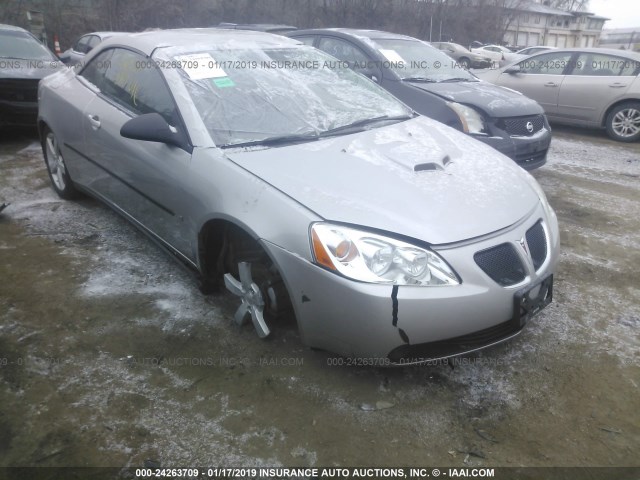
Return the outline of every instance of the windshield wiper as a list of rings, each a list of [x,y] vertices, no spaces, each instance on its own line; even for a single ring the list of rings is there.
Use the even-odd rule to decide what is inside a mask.
[[[249,147],[254,146],[269,146],[269,147],[314,141],[326,136],[337,135],[349,130],[355,129],[359,131],[363,130],[366,126],[374,123],[390,121],[400,121],[410,119],[416,115],[407,115],[391,116],[386,115],[377,117],[365,119],[318,133],[311,133],[276,136],[258,140],[220,145],[219,148],[223,149]]]
[[[462,82],[474,82],[477,80],[473,79],[466,78],[460,77],[454,77],[443,80],[442,80],[438,83],[443,83]]]
[[[376,117],[360,120],[355,122],[330,129],[320,133],[320,137],[324,137],[329,136],[342,134],[350,130],[360,131],[364,130],[366,126],[376,123],[390,121],[400,121],[409,119],[415,117],[412,115],[406,115],[392,116],[384,115]]]
[[[416,76],[412,77],[405,77],[401,79],[404,81],[411,81],[429,83],[436,83],[437,81],[431,78],[425,77]]]
[[[235,148],[257,146],[274,146],[313,141],[318,140],[319,136],[315,133],[309,133],[307,134],[281,135],[281,136],[268,137],[264,139],[245,142],[220,145],[220,148],[224,149],[229,148]]]

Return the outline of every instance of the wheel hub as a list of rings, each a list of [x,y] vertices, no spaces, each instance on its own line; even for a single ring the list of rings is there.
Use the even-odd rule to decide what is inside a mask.
[[[261,290],[253,280],[251,272],[251,264],[247,262],[241,262],[238,264],[240,280],[237,280],[232,274],[228,273],[224,275],[224,280],[226,288],[232,293],[241,298],[241,303],[234,316],[235,322],[240,326],[246,324],[251,320],[259,337],[262,338],[266,337],[270,334],[270,330],[264,319],[264,310],[265,302]]]
[[[46,137],[47,151],[47,165],[54,183],[59,190],[64,190],[65,186],[64,174],[66,169],[62,155],[58,148],[57,142],[55,136],[51,133]]]
[[[620,111],[616,114],[612,123],[612,127],[617,134],[623,137],[630,137],[636,135],[640,130],[640,111],[633,109],[626,109]]]

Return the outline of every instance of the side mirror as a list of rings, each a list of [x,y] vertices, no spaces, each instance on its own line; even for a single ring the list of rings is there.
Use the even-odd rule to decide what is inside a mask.
[[[170,126],[159,113],[152,113],[140,115],[126,122],[121,128],[120,135],[130,139],[147,141],[163,143],[176,146],[187,151],[191,151],[186,135],[174,127]]]
[[[511,75],[521,73],[521,69],[519,65],[514,65],[509,67],[504,70],[504,73],[511,74]]]
[[[373,69],[358,69],[357,72],[372,80],[377,83],[379,83],[380,73]]]

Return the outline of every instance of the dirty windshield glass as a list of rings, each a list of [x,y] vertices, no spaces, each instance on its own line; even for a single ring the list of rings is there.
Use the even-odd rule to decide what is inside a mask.
[[[389,60],[388,66],[393,70],[403,79],[419,81],[430,81],[437,82],[454,80],[459,81],[476,81],[476,78],[461,67],[450,57],[436,49],[420,41],[399,39],[373,39],[379,51]]]
[[[32,60],[41,60],[52,61],[56,60],[48,50],[35,39],[26,33],[18,31],[4,31],[0,33],[0,58]]]
[[[209,132],[217,145],[225,147],[264,142],[273,145],[277,142],[317,139],[324,135],[351,133],[358,129],[371,128],[410,118],[412,111],[368,79],[354,72],[334,58],[312,48],[305,47],[287,48],[280,47],[271,49],[229,49],[174,55],[173,59],[181,64],[180,74]]]

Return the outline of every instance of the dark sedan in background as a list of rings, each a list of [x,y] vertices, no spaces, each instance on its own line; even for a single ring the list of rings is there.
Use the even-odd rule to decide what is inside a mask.
[[[450,42],[431,42],[431,45],[440,50],[452,58],[462,67],[466,69],[472,68],[477,69],[482,69],[491,67],[493,63],[493,60],[485,55],[473,52],[462,45]]]
[[[259,31],[269,33],[284,35],[289,32],[297,30],[297,27],[288,25],[278,24],[269,24],[265,23],[257,24],[240,24],[224,22],[220,23],[212,28],[219,28],[241,30]]]
[[[21,28],[8,25],[0,24],[0,127],[11,125],[16,126],[35,126],[38,112],[37,96],[38,80],[64,67],[53,54],[29,32]]]
[[[551,140],[551,131],[541,105],[517,92],[482,81],[461,67],[446,55],[427,43],[408,36],[371,30],[335,29],[313,29],[291,32],[288,36],[314,46],[349,64],[352,68],[370,78],[419,113],[462,131],[487,144],[511,158],[522,167],[529,170],[543,166]]]

